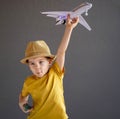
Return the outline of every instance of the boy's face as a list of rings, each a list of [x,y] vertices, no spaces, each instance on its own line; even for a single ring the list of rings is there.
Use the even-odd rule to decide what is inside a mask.
[[[37,58],[33,58],[29,59],[29,60],[28,64],[30,69],[35,76],[36,74],[36,76],[41,78],[42,77],[48,72],[50,66],[50,62],[47,58],[43,57],[39,57]]]

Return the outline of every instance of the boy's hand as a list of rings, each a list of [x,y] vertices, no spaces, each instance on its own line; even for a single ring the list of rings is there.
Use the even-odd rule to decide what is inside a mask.
[[[33,107],[31,106],[27,103],[23,105],[24,109],[24,111],[29,111],[30,112]]]
[[[72,29],[76,27],[79,21],[79,19],[80,18],[76,17],[72,19],[71,19],[69,14],[68,14],[66,23],[66,27],[68,27],[72,28]]]
[[[28,104],[27,106],[25,102],[25,104],[21,103],[19,103],[19,106],[24,113],[30,113],[33,109],[31,106],[29,109]]]
[[[19,99],[19,106],[21,110],[25,113],[30,113],[33,109],[33,107],[32,107],[27,104],[29,96],[23,97],[20,92]]]

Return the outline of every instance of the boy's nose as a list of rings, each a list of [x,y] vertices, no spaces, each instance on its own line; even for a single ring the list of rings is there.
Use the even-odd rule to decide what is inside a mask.
[[[38,63],[36,63],[35,67],[38,68],[40,68],[40,64]]]

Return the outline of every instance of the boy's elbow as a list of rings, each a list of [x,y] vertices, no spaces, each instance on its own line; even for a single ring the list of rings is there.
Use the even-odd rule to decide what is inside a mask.
[[[20,93],[19,96],[19,105],[22,101],[23,102],[24,99],[22,95]]]
[[[19,99],[19,103],[26,103],[28,100],[28,95],[27,97],[23,97],[21,93],[20,92]]]

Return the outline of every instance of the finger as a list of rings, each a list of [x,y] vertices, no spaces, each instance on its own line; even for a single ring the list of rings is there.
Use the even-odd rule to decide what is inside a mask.
[[[29,113],[34,109],[32,108],[28,110],[27,109],[26,113]]]
[[[73,21],[78,21],[79,17],[75,17],[74,19],[73,17]]]
[[[77,17],[72,19],[72,23],[77,23],[79,20],[79,18]]]
[[[79,20],[79,17],[76,18],[78,23]]]
[[[71,23],[72,19],[70,18],[70,14],[68,14],[67,17],[66,23],[69,24]]]
[[[70,14],[68,14],[67,17],[67,19],[70,19]]]

